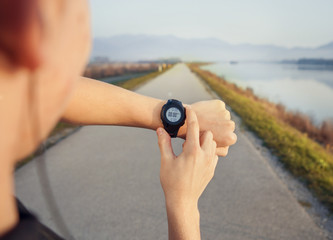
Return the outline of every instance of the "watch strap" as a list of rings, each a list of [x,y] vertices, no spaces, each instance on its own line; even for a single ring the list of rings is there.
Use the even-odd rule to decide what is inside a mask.
[[[164,127],[165,129],[169,134],[171,138],[176,138],[179,130],[180,126],[176,126],[170,125],[165,122],[163,122]]]
[[[163,120],[162,113],[163,112],[165,107],[170,104],[175,104],[183,107],[182,102],[178,100],[174,99],[169,99],[166,104],[162,107],[161,114],[161,118],[163,125],[165,129],[169,134],[171,138],[176,138],[179,130],[180,128],[184,123],[184,122],[179,125],[173,125],[169,124],[165,121]],[[185,110],[184,112],[185,116],[186,116]]]

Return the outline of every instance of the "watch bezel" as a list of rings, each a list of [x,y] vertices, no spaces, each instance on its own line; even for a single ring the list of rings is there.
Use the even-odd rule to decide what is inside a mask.
[[[185,109],[182,105],[180,101],[179,103],[181,104],[177,104],[170,101],[169,101],[163,106],[162,113],[162,120],[168,124],[174,126],[182,126],[184,124],[185,120]],[[181,113],[182,116],[181,117],[177,122],[173,122],[169,121],[167,117],[166,118],[166,113],[168,109],[172,108],[173,107],[174,107],[178,109]]]

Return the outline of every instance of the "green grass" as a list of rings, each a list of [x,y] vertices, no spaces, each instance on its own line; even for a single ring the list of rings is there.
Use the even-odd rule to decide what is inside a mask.
[[[54,136],[55,135],[62,132],[64,130],[70,128],[75,128],[79,126],[77,125],[65,122],[60,121],[52,131],[50,134],[50,136]]]
[[[281,121],[268,113],[262,103],[241,94],[232,89],[231,85],[224,80],[208,72],[201,69],[195,64],[189,64],[190,69],[201,77],[225,102],[228,105],[241,117],[245,125],[262,139],[264,143],[280,160],[289,171],[307,185],[310,190],[316,195],[319,200],[327,206],[333,214],[333,155],[319,144],[289,125]]]
[[[116,85],[129,90],[134,90],[139,87],[146,83],[150,80],[165,72],[166,71],[172,67],[169,67],[167,68],[161,72],[156,71],[140,77],[127,80],[128,81],[121,82],[114,84]]]

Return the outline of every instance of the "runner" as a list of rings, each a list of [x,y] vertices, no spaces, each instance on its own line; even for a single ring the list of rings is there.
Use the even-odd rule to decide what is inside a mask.
[[[229,146],[235,143],[234,124],[230,119],[230,113],[226,110],[223,102],[215,100],[195,103],[186,108],[187,120],[177,133],[178,137],[186,138],[182,152],[177,158],[172,151],[169,134],[164,130],[160,113],[166,101],[143,96],[102,82],[80,77],[88,59],[91,41],[90,36],[88,6],[86,0],[51,0],[47,1],[35,0],[0,0],[0,162],[0,239],[62,239],[58,235],[38,221],[20,202],[15,199],[13,174],[16,163],[33,152],[48,135],[58,121],[62,119],[75,123],[86,124],[103,124],[139,127],[156,130],[161,153],[161,181],[165,196],[170,239],[200,239],[200,234],[197,201],[213,175],[218,155],[225,156]]]

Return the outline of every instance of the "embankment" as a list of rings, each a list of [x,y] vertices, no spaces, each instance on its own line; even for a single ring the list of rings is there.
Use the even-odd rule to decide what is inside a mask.
[[[333,212],[333,154],[327,149],[317,142],[311,139],[305,134],[280,119],[271,112],[270,107],[272,105],[266,103],[258,98],[252,97],[244,90],[209,72],[201,69],[198,64],[189,64],[190,69],[204,80],[210,87],[214,91],[234,110],[242,119],[244,124],[252,131],[263,140],[264,144],[277,156],[283,164],[290,172],[304,183],[318,198],[324,204]]]

